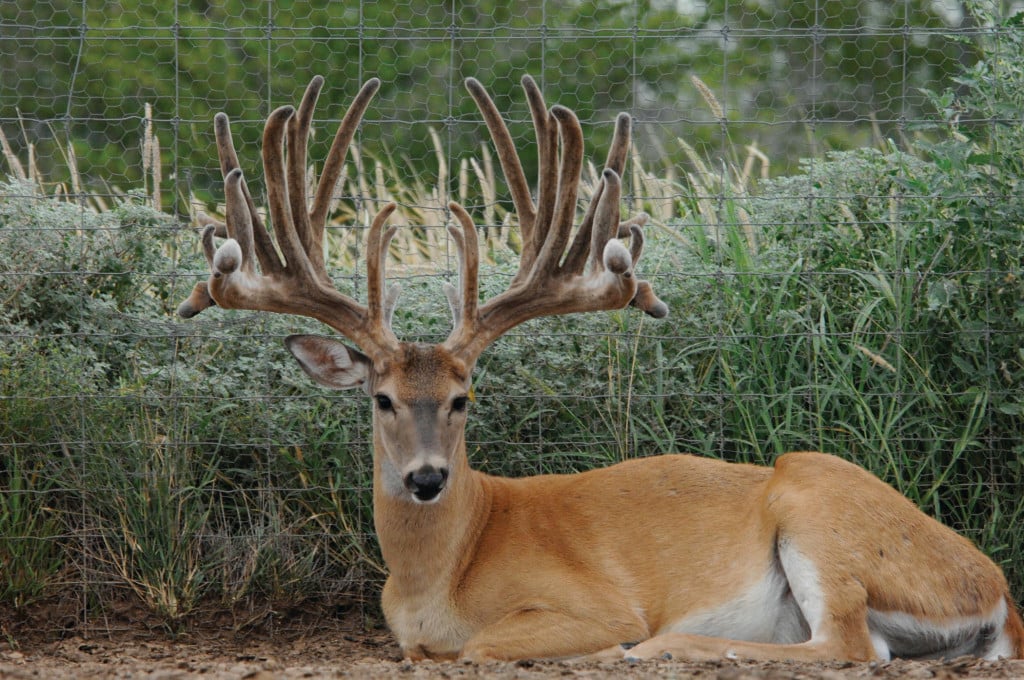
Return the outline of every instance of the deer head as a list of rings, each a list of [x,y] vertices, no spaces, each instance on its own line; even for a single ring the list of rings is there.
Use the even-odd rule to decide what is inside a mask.
[[[466,469],[464,436],[468,395],[475,361],[489,344],[515,326],[540,316],[618,309],[633,304],[654,317],[665,317],[667,308],[634,272],[642,251],[644,214],[625,221],[620,220],[620,180],[629,147],[630,117],[620,114],[603,175],[578,228],[573,234],[583,156],[583,134],[577,117],[561,105],[548,109],[534,80],[524,76],[522,83],[532,115],[539,152],[539,190],[534,201],[512,139],[491,98],[475,78],[465,83],[486,121],[510,189],[522,234],[522,251],[518,270],[507,290],[481,304],[479,300],[477,231],[471,217],[457,202],[448,204],[457,225],[448,229],[460,257],[460,285],[445,287],[455,323],[451,333],[442,344],[401,343],[390,329],[399,290],[396,285],[384,291],[385,255],[396,228],[384,226],[395,205],[390,203],[375,216],[367,237],[367,301],[364,305],[334,288],[325,266],[322,243],[329,200],[354,133],[380,82],[374,78],[364,85],[344,117],[328,155],[311,204],[307,204],[306,151],[313,109],[324,80],[315,76],[297,110],[282,106],[268,117],[262,142],[269,212],[277,247],[259,216],[243,178],[224,113],[215,117],[217,147],[225,180],[226,224],[208,224],[202,234],[203,249],[213,274],[178,309],[187,318],[210,306],[294,314],[319,319],[355,344],[355,348],[332,338],[305,335],[289,337],[285,342],[306,372],[317,382],[333,389],[360,387],[374,400],[375,491],[395,500],[435,503]],[[216,234],[228,237],[218,249],[213,246]],[[628,249],[617,239],[630,238]]]

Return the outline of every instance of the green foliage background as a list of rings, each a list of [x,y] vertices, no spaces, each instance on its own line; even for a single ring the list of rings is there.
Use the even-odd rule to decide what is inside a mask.
[[[874,136],[898,136],[929,107],[919,88],[944,89],[961,68],[975,63],[978,25],[963,7],[918,0],[889,3],[855,0],[676,3],[665,0],[533,0],[512,4],[486,0],[475,2],[227,2],[11,0],[0,7],[0,123],[17,148],[33,140],[45,175],[55,181],[68,168],[58,147],[71,146],[91,191],[139,184],[144,106],[152,104],[155,129],[165,147],[164,176],[176,179],[170,197],[184,213],[192,192],[209,201],[218,182],[211,131],[214,112],[228,112],[242,146],[257,146],[268,108],[296,101],[306,83],[317,72],[329,78],[319,118],[339,117],[364,79],[379,76],[385,85],[368,116],[366,145],[409,160],[401,165],[414,176],[438,172],[424,123],[443,130],[448,160],[478,151],[480,133],[456,123],[476,120],[476,112],[460,85],[465,76],[476,76],[492,89],[500,109],[528,121],[516,88],[520,76],[528,72],[586,123],[607,122],[620,110],[630,111],[655,140],[681,135],[703,146],[720,147],[720,121],[709,114],[688,79],[695,74],[717,93],[735,136],[760,145],[783,172],[799,157],[863,145]],[[605,148],[607,125],[589,132],[597,148]],[[672,148],[653,148],[648,158],[676,155]]]

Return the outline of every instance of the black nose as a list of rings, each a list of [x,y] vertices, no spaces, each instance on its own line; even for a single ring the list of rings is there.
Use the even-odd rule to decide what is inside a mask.
[[[430,501],[437,497],[443,489],[448,476],[448,470],[444,468],[436,468],[430,465],[426,465],[406,475],[404,482],[407,489],[420,501]]]

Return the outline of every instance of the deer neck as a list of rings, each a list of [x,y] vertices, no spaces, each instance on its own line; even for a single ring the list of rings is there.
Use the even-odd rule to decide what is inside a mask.
[[[409,495],[396,495],[387,490],[381,444],[375,434],[374,465],[374,523],[382,554],[390,575],[391,587],[420,593],[432,585],[437,586],[438,574],[453,574],[459,571],[459,565],[470,555],[486,521],[490,505],[490,495],[485,476],[469,467],[464,440],[460,439],[452,459],[449,485],[437,501],[429,504],[415,503]]]

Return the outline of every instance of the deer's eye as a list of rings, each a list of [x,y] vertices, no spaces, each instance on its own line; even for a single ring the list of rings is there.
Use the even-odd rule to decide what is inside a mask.
[[[393,411],[393,404],[390,398],[383,394],[378,394],[374,397],[377,407],[382,411]]]
[[[452,410],[456,412],[462,412],[466,410],[468,400],[466,396],[460,396],[453,399],[452,404]]]

